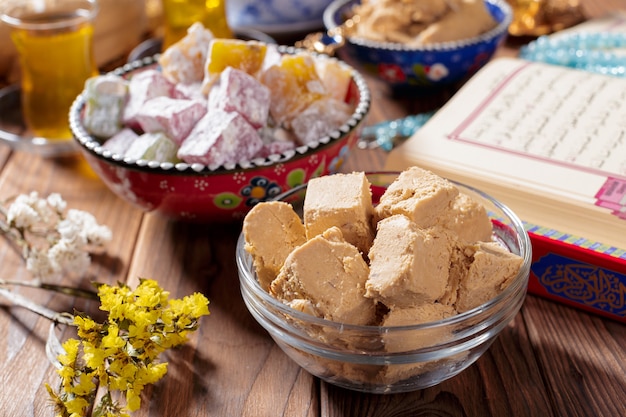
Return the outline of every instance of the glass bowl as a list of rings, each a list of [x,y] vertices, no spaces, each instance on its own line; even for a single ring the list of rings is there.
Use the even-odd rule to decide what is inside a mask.
[[[243,234],[239,237],[236,254],[242,296],[249,311],[285,353],[309,373],[331,384],[353,390],[370,393],[396,393],[413,391],[433,386],[458,374],[476,361],[517,314],[525,298],[531,262],[531,244],[522,222],[509,208],[488,195],[470,187],[454,182],[460,190],[484,205],[492,220],[493,228],[492,238],[523,258],[519,273],[499,295],[478,307],[442,320],[416,325],[389,327],[352,325],[321,319],[293,309],[274,298],[259,285],[250,255],[245,251]],[[374,172],[367,174],[375,203],[399,173]],[[295,210],[300,210],[303,195],[308,187],[304,184],[278,196],[277,200],[293,202]],[[390,350],[384,346],[397,346]]]

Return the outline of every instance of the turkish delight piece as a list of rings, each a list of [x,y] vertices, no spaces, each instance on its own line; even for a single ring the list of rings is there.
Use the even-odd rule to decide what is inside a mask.
[[[267,124],[270,102],[270,93],[269,89],[254,77],[243,71],[228,66],[221,74],[218,82],[212,89],[209,95],[208,107],[219,109],[229,112],[236,112],[243,116],[253,127],[259,128]]]
[[[133,128],[139,128],[136,118],[136,115],[147,101],[156,97],[164,96],[171,97],[174,90],[174,84],[165,78],[161,72],[154,69],[147,69],[136,74],[129,80],[128,91],[129,95],[123,116],[123,120],[126,126]]]
[[[389,307],[406,307],[435,301],[444,294],[448,281],[452,246],[447,236],[442,229],[420,229],[406,216],[399,214],[381,220],[377,225],[377,233],[369,253],[370,265],[370,274],[366,285],[367,291],[366,296],[381,302]]]
[[[373,213],[373,207],[371,197],[370,184],[363,172],[357,172],[348,174],[337,174],[311,179],[308,184],[304,202],[304,221],[308,240],[334,226],[340,228],[346,241],[354,245],[365,254],[369,251],[374,237],[374,231],[371,224]]]
[[[344,240],[340,228],[333,227],[296,248],[287,258],[278,276],[270,285],[270,294],[287,304],[311,302],[307,305],[315,307],[316,315],[335,322],[362,325],[373,324],[375,317],[375,304],[369,299],[364,297],[365,287],[369,269],[358,249]]]
[[[267,291],[271,282],[276,278],[289,253],[306,241],[305,229],[300,218],[293,209],[291,205],[284,202],[274,201],[272,202],[262,202],[254,206],[246,216],[243,223],[242,229],[245,241],[245,249],[252,257],[260,286]]]
[[[140,136],[136,132],[129,128],[124,128],[114,135],[105,142],[102,147],[103,148],[109,151],[113,154],[115,154],[123,156],[134,141],[134,140]]]
[[[271,66],[259,74],[259,79],[271,90],[271,100],[270,113],[275,122],[279,124],[288,124],[299,113],[315,101],[328,95],[316,70],[314,60],[311,56],[302,54],[283,55],[279,63]]]
[[[458,291],[455,307],[459,313],[469,310],[482,304],[495,297],[503,291],[517,275],[521,267],[523,260],[520,256],[510,252],[496,242],[479,242],[473,245],[465,246],[463,253],[467,258],[467,269],[461,273],[459,278]]]
[[[345,101],[352,78],[352,70],[334,59],[326,59],[320,58],[315,60],[316,69],[324,86],[331,97],[337,100]]]
[[[169,138],[162,132],[155,133],[144,133],[135,139],[127,150],[124,155],[126,158],[150,160],[150,161],[169,162],[175,163],[179,161],[176,155],[178,147],[176,143]]]
[[[102,138],[109,138],[122,130],[122,118],[128,94],[128,82],[122,77],[112,74],[106,74],[90,78],[86,81],[84,94],[85,102],[85,109],[83,122],[87,130],[93,135]]]
[[[201,81],[197,83],[193,83],[187,84],[180,83],[176,84],[172,93],[172,98],[193,100],[206,102],[207,98],[202,92],[202,86]]]
[[[199,22],[196,22],[188,28],[186,36],[165,50],[158,60],[165,77],[175,84],[181,83],[186,84],[198,83],[202,81],[204,76],[204,66],[210,42],[214,37],[213,33]]]
[[[205,103],[200,101],[177,99],[163,96],[148,100],[136,114],[136,119],[142,130],[148,133],[163,132],[179,146],[191,131],[197,122],[206,114],[207,110]]]
[[[300,113],[293,118],[291,125],[294,133],[300,144],[309,145],[315,142],[341,126],[349,120],[352,110],[350,106],[344,102],[329,97],[316,100]]]
[[[263,142],[258,133],[242,116],[235,112],[227,112],[217,109],[213,109],[201,118],[183,142],[178,152],[178,157],[188,163],[198,163],[208,165],[220,165],[238,162],[251,159],[263,147]]]
[[[222,71],[229,67],[235,68],[245,72],[251,75],[255,75],[261,68],[264,62],[267,45],[257,41],[247,41],[236,39],[214,39],[210,43],[206,61],[204,68],[203,93],[207,96],[213,84],[214,84],[219,77]]]
[[[459,191],[455,185],[431,172],[414,166],[402,172],[398,177],[387,189],[380,199],[379,204],[376,208],[376,216],[380,219],[396,214],[403,214],[410,218],[419,228],[427,228],[433,226],[437,223],[442,212],[449,210]]]
[[[295,149],[296,145],[293,141],[287,140],[274,140],[269,142],[264,142],[262,147],[257,153],[254,157],[266,158],[272,155],[281,154],[288,151]]]

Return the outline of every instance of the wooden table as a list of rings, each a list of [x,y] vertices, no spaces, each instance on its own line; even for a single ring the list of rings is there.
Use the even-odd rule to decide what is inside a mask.
[[[95,257],[88,276],[80,281],[66,277],[62,284],[89,286],[90,279],[114,284],[117,280],[136,285],[138,277],[155,278],[177,298],[199,290],[210,299],[210,313],[187,345],[164,356],[171,363],[166,378],[145,392],[145,405],[135,416],[362,416],[602,416],[613,417],[626,416],[626,333],[624,325],[529,295],[520,313],[482,357],[463,373],[437,386],[417,392],[398,395],[368,395],[337,388],[312,377],[291,361],[247,312],[240,295],[234,252],[240,225],[196,225],[174,222],[138,210],[115,196],[98,179],[85,173],[80,158],[46,159],[0,146],[0,199],[31,191],[61,193],[71,207],[87,210],[113,229],[113,239],[105,254]],[[44,349],[50,322],[0,299],[0,416],[51,416],[52,411],[43,383],[57,384],[55,371],[46,358]],[[433,98],[392,100],[374,80],[369,80],[374,103],[367,123],[397,118],[434,103]],[[22,288],[17,291],[55,310],[96,312],[97,304],[33,289]],[[16,253],[2,240],[0,244],[0,278],[30,279]],[[355,150],[344,170],[375,170],[383,165],[386,153],[379,150]],[[586,15],[595,17],[624,5],[620,0],[586,1]],[[515,45],[509,43],[498,55],[514,55]]]

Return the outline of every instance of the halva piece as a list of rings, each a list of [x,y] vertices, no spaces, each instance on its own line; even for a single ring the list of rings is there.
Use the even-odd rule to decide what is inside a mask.
[[[373,207],[371,197],[370,184],[363,172],[356,172],[349,174],[337,174],[311,179],[308,184],[304,202],[304,221],[308,240],[334,226],[340,228],[346,241],[356,246],[362,253],[367,254],[373,241],[374,231],[371,223],[373,214]]]
[[[376,208],[377,217],[381,219],[396,214],[403,214],[413,221],[419,228],[427,228],[435,225],[443,212],[449,210],[459,191],[455,185],[431,172],[414,166],[402,172],[398,177],[387,189],[381,197],[379,204]]]
[[[477,242],[476,244],[465,246],[464,255],[470,259],[467,270],[463,271],[459,279],[457,299],[455,305],[456,309],[459,313],[469,310],[486,302],[500,294],[518,274],[523,261],[521,257],[508,251],[497,242]]]
[[[366,286],[366,296],[374,299],[390,307],[407,307],[435,301],[444,294],[448,282],[451,248],[447,235],[441,229],[420,229],[404,215],[395,215],[384,219],[378,223],[376,236],[369,254],[370,264],[370,271]]]
[[[338,322],[359,325],[373,324],[375,316],[375,305],[372,300],[364,297],[369,268],[357,248],[344,240],[340,228],[333,227],[322,234],[314,237],[294,250],[287,258],[278,276],[270,285],[270,293],[285,303],[291,303],[295,300],[309,301],[319,317]]]
[[[267,291],[271,282],[276,278],[288,255],[296,248],[306,242],[305,229],[300,218],[289,203],[274,201],[276,202],[263,202],[254,206],[247,215],[244,220],[242,229],[245,241],[245,250],[252,255],[254,265],[259,282],[263,288]]]

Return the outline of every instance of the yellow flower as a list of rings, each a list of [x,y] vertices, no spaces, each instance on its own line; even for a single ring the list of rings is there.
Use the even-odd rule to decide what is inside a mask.
[[[65,402],[65,405],[68,413],[70,413],[70,417],[82,417],[86,415],[86,411],[89,405],[89,403],[85,398],[81,397],[76,397]]]
[[[119,327],[114,323],[110,323],[108,329],[107,335],[102,338],[102,345],[104,348],[108,348],[114,351],[123,347],[126,343],[123,338],[119,337]]]
[[[96,388],[96,386],[91,375],[82,372],[79,376],[78,383],[72,387],[71,392],[76,395],[84,397],[90,395]]]
[[[65,366],[73,366],[77,358],[79,345],[80,345],[80,341],[75,339],[69,339],[62,344],[65,354],[58,355],[58,359],[61,364]]]
[[[99,369],[104,366],[105,362],[106,355],[105,350],[95,346],[89,342],[83,342],[83,360],[85,361],[85,365],[89,368],[95,370]]]
[[[130,411],[135,411],[139,409],[141,404],[141,399],[139,395],[133,390],[131,389],[126,392],[126,401],[127,403],[126,408]]]
[[[95,409],[97,415],[104,417],[129,417],[128,411],[134,411],[140,408],[142,391],[146,385],[155,383],[167,373],[167,363],[159,363],[158,357],[164,350],[185,343],[188,332],[197,330],[199,317],[209,314],[207,298],[199,293],[179,299],[169,300],[169,292],[165,291],[153,280],[141,279],[138,287],[133,291],[123,283],[113,286],[102,284],[97,287],[101,302],[100,309],[109,313],[105,323],[98,323],[85,315],[77,315],[74,319],[80,340],[71,339],[64,343],[65,354],[58,356],[63,366],[58,372],[62,377],[61,393],[57,394],[48,388],[56,407],[58,417],[82,417],[89,401],[94,397],[97,381],[105,391]],[[112,401],[112,391],[119,391],[127,400],[123,406]]]

